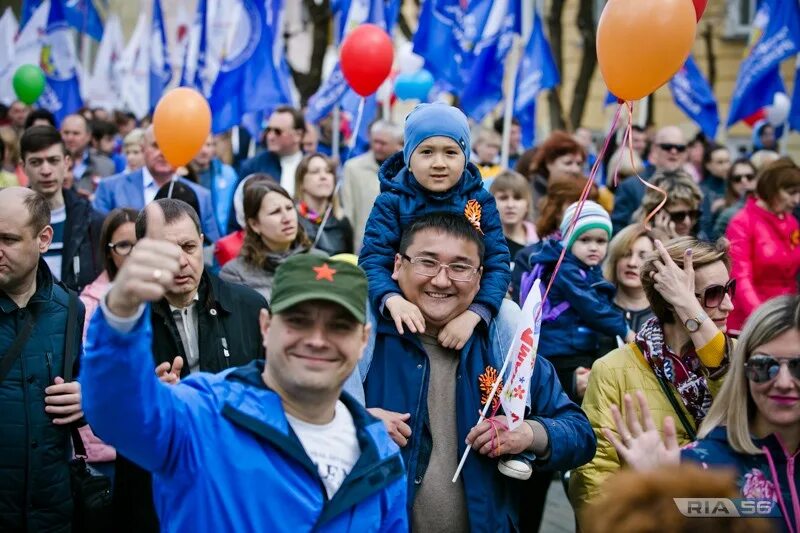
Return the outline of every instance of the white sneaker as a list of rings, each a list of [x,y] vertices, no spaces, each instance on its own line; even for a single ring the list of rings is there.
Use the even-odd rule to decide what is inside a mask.
[[[509,456],[500,459],[498,463],[498,470],[504,475],[508,477],[520,480],[527,480],[531,477],[533,470],[531,463],[525,458],[521,456]]]

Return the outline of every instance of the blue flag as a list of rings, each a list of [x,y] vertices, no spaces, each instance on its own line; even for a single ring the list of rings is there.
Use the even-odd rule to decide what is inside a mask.
[[[60,3],[66,20],[69,25],[79,31],[88,35],[99,42],[102,38],[103,34],[103,23],[92,0],[51,0]],[[22,27],[31,17],[36,9],[42,4],[43,0],[23,0],[21,11],[20,27]]]
[[[800,6],[796,0],[761,0],[753,24],[754,32],[751,36],[751,46],[749,54],[741,64],[731,101],[730,111],[727,123],[728,127],[749,116],[763,107],[770,104],[779,85],[783,87],[778,69],[782,61],[800,51]]]
[[[151,112],[155,107],[172,78],[172,69],[170,61],[165,27],[160,0],[153,0],[153,12],[150,37],[149,56],[150,61],[149,72],[149,103]]]
[[[788,122],[791,130],[800,131],[800,54],[798,54],[796,68],[793,94]]]
[[[209,101],[212,111],[212,128],[214,133],[219,133],[239,124],[245,114],[266,110],[271,106],[293,102],[288,87],[288,67],[279,46],[275,49],[280,36],[279,15],[282,8],[282,0],[271,0],[267,2],[255,0],[240,0],[244,11],[237,29],[239,43],[223,61],[218,75],[211,90]]]
[[[520,122],[523,146],[533,146],[535,142],[535,130],[536,100],[540,91],[554,87],[560,83],[558,70],[548,42],[544,34],[542,21],[537,11],[534,15],[532,30],[521,61],[515,82],[516,86],[515,92],[514,115]]]
[[[605,98],[603,106],[603,108],[616,103],[620,100],[609,90],[607,90],[606,98]]]
[[[181,71],[180,86],[185,86],[195,88],[203,94],[207,96],[210,88],[204,79],[208,39],[207,36],[207,0],[199,0],[197,7],[194,24],[192,28]]]
[[[80,87],[77,74],[78,60],[73,39],[70,28],[66,20],[62,2],[54,0],[50,6],[44,40],[41,52],[40,65],[46,76],[47,84],[44,92],[39,101],[40,105],[54,113],[58,124],[68,115],[77,111],[83,104],[80,93]]]
[[[676,105],[698,125],[707,138],[714,139],[720,122],[716,101],[710,86],[700,71],[691,54],[682,69],[677,72],[669,82],[669,87]]]
[[[504,66],[506,57],[513,43],[513,36],[520,33],[521,7],[519,0],[495,0],[489,13],[482,36],[473,49],[471,56],[461,64],[468,67],[469,72],[464,74],[464,87],[460,94],[460,105],[467,116],[479,121],[501,100],[503,93]]]

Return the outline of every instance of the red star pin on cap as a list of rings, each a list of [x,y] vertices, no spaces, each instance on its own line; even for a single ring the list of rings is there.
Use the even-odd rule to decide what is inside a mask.
[[[338,272],[334,269],[330,268],[328,264],[324,263],[322,266],[316,267],[311,268],[316,274],[315,280],[326,280],[332,282],[334,281],[333,276]]]

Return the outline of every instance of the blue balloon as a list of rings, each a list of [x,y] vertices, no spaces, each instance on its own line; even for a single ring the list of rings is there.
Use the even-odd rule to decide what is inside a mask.
[[[418,100],[422,102],[427,101],[430,92],[434,84],[434,79],[431,73],[424,68],[414,73],[405,73],[397,76],[395,82],[395,93],[398,98],[402,100]]]

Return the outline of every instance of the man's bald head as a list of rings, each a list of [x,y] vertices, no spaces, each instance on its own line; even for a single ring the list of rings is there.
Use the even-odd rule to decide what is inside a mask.
[[[657,170],[672,172],[679,170],[687,161],[687,149],[685,137],[681,129],[676,126],[664,126],[656,132],[653,150],[653,162]]]
[[[22,187],[7,187],[0,190],[0,210],[10,214],[22,208],[27,214],[27,225],[31,230],[33,235],[40,233],[50,222],[50,208],[44,196],[30,189]]]

